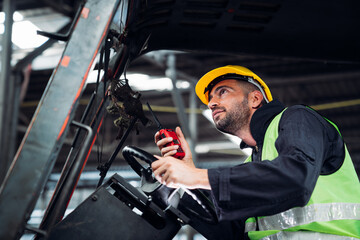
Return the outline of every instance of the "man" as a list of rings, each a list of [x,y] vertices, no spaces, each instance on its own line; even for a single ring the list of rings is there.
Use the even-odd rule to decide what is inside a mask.
[[[221,131],[235,135],[242,139],[241,148],[249,147],[253,149],[252,155],[243,164],[233,167],[213,169],[199,169],[193,164],[189,147],[180,129],[176,130],[186,155],[182,162],[170,156],[176,152],[176,146],[164,147],[171,139],[159,139],[158,132],[155,136],[155,140],[164,157],[156,156],[159,160],[152,164],[153,171],[158,180],[170,187],[198,188],[211,190],[211,196],[220,221],[245,221],[245,234],[251,239],[360,239],[360,185],[350,157],[336,126],[308,107],[300,105],[285,108],[278,100],[273,100],[270,91],[266,85],[258,76],[248,69],[240,66],[225,66],[213,70],[204,75],[197,84],[195,89],[198,96],[211,110],[216,127]]]

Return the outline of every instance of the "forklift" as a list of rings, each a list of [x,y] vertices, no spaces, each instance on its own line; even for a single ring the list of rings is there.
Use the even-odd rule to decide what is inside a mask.
[[[65,49],[59,62],[50,79],[5,179],[0,189],[0,239],[20,239],[26,231],[33,233],[37,239],[173,239],[183,225],[189,224],[209,239],[216,239],[216,235],[210,234],[205,228],[198,228],[200,221],[203,225],[217,226],[217,217],[212,203],[205,194],[199,190],[173,189],[159,183],[153,176],[150,165],[156,158],[143,150],[134,146],[122,146],[137,121],[145,125],[148,121],[143,113],[140,94],[133,92],[126,81],[120,80],[120,76],[124,73],[131,62],[145,52],[150,35],[138,33],[134,30],[138,26],[139,8],[141,1],[125,0],[109,0],[105,1],[89,0],[80,6],[67,35],[48,33],[40,33],[50,38],[67,41]],[[119,102],[123,104],[122,110],[129,120],[119,144],[110,158],[100,169],[100,178],[97,189],[71,213],[64,217],[69,202],[103,121],[107,107]],[[27,224],[36,203],[51,173],[70,126],[75,126],[77,131],[65,164],[52,196],[39,227],[35,228]],[[95,89],[80,121],[74,121],[74,116],[90,70],[99,54],[100,58],[98,68],[104,71],[103,79],[98,79]],[[128,164],[141,177],[141,186],[137,188],[133,186],[117,173],[103,182],[112,163],[120,150]],[[114,27],[113,18],[118,13],[123,24]],[[110,49],[116,53],[110,58]],[[145,161],[145,166],[138,161]]]

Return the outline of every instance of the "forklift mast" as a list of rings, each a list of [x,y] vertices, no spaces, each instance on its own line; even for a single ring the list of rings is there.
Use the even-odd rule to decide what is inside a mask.
[[[87,77],[97,55],[106,40],[113,18],[121,3],[127,6],[127,0],[113,0],[101,1],[95,0],[88,0],[79,12],[78,16],[74,19],[75,23],[62,56],[50,79],[13,161],[0,189],[0,239],[19,239],[26,229],[31,230],[40,234],[46,235],[46,229],[30,229],[27,224],[38,198],[48,179],[70,126],[74,125],[80,128],[79,141],[80,143],[76,153],[71,155],[76,166],[76,170],[68,170],[68,179],[74,179],[71,184],[62,183],[66,186],[64,191],[66,198],[60,201],[62,206],[54,208],[56,213],[49,219],[56,219],[44,225],[50,227],[62,218],[69,199],[88,157],[97,132],[100,126],[105,102],[104,91],[99,91],[93,96],[91,111],[78,123],[73,121],[76,110],[79,104],[79,100],[86,84]],[[121,75],[127,60],[126,51],[122,51],[121,60],[111,74]],[[104,90],[107,88],[107,83],[101,83]],[[127,8],[123,7],[124,11],[123,14],[127,14]]]

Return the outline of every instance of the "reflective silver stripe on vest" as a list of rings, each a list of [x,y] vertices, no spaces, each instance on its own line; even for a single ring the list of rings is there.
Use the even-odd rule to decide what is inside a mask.
[[[248,222],[246,223],[245,224],[245,232],[256,231],[256,222]]]
[[[343,236],[313,232],[307,232],[303,231],[291,232],[282,231],[275,234],[266,237],[261,239],[262,240],[358,240],[358,238]]]
[[[258,219],[259,229],[260,231],[269,230],[282,230],[314,222],[323,222],[335,220],[360,220],[360,203],[329,203],[327,204],[313,204],[308,206],[295,208],[286,211],[275,215],[262,218]]]

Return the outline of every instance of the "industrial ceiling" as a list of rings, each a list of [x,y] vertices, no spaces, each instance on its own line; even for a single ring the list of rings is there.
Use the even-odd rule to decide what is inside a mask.
[[[357,11],[360,6],[360,2],[354,0],[326,1],[234,0],[141,0],[129,1],[129,5],[120,5],[126,9],[132,20],[125,25],[122,21],[124,9],[119,10],[113,21],[113,30],[122,31],[123,40],[129,51],[129,59],[125,75],[133,89],[140,92],[146,118],[152,119],[144,103],[149,102],[163,125],[171,129],[180,125],[193,145],[197,165],[206,168],[237,164],[245,159],[246,155],[233,140],[216,130],[204,111],[206,107],[194,96],[193,85],[206,72],[217,67],[230,64],[246,66],[258,74],[268,85],[274,96],[288,106],[295,104],[305,104],[311,106],[338,125],[354,162],[358,175],[360,174],[360,93],[360,45],[359,38],[360,16]],[[66,47],[66,34],[71,34],[71,25],[83,1],[18,0],[13,2],[14,9],[24,18],[20,21],[29,21],[45,32],[59,33],[58,40],[50,39],[39,47],[23,48],[14,43],[11,59],[12,72],[20,73],[20,107],[17,119],[15,148],[19,147],[44,92]],[[107,113],[84,170],[84,174],[91,173],[88,178],[79,180],[78,187],[94,188],[99,179],[98,168],[112,156],[119,143],[119,130],[113,123],[117,117]],[[136,130],[132,131],[124,144],[138,146],[153,154],[160,154],[154,143],[153,136],[157,129],[156,125],[138,123]],[[56,181],[66,161],[77,129],[71,126],[57,157],[49,183]],[[74,119],[79,121],[97,84],[89,83],[83,92]],[[129,179],[135,176],[119,152],[109,170],[120,172]],[[170,81],[170,88],[157,85],[161,78]],[[91,25],[83,36],[84,42],[93,29]],[[145,81],[151,82],[152,88],[144,90]],[[0,1],[1,8],[10,2]],[[139,73],[150,76],[146,81]]]
[[[360,22],[358,16],[353,10],[359,4],[355,1],[335,2],[308,1],[297,3],[286,1],[265,0],[257,1],[227,1],[223,0],[203,1],[140,1],[138,17],[129,34],[134,39],[147,38],[144,53],[132,60],[127,72],[148,74],[152,77],[167,77],[166,72],[169,68],[168,59],[174,55],[177,78],[193,83],[207,71],[216,67],[231,64],[243,65],[253,70],[267,82],[274,96],[287,105],[302,104],[313,106],[326,116],[338,124],[357,168],[360,168],[359,120],[360,111],[358,90],[360,86],[359,49],[359,34],[356,30]],[[32,62],[33,66],[26,94],[20,111],[19,134],[20,141],[51,74],[55,66],[50,64],[51,60],[59,58],[65,44],[61,42],[56,42]],[[80,1],[18,1],[15,8],[24,16],[24,20],[30,20],[44,31],[55,32],[70,22],[75,13]],[[198,162],[208,164],[211,159],[221,161],[224,157],[236,161],[243,153],[223,135],[214,130],[212,125],[203,115],[198,113],[197,144],[211,144],[219,146],[201,153],[198,157]],[[177,105],[170,90],[153,90],[141,92],[143,104],[147,101],[154,105],[159,117],[167,127],[174,127],[180,124],[176,111]],[[112,123],[114,117],[108,116],[101,142],[91,157],[87,169],[95,169],[98,161],[104,161],[109,157],[116,142],[115,138],[118,130]],[[157,153],[152,137],[156,129],[156,125],[146,127],[140,126],[140,133],[131,137],[129,141],[152,152]],[[15,49],[13,56],[13,64],[19,63],[31,50]],[[189,108],[190,90],[186,89],[180,91],[186,108]],[[59,172],[66,158],[60,154],[54,171]],[[90,84],[82,97],[84,103],[93,89]],[[119,160],[115,161],[114,167],[125,165],[119,154]],[[206,109],[197,99],[197,109]],[[130,84],[135,81],[140,81],[135,77],[129,77]],[[63,145],[66,153],[69,140]],[[100,160],[96,152],[103,153]]]

